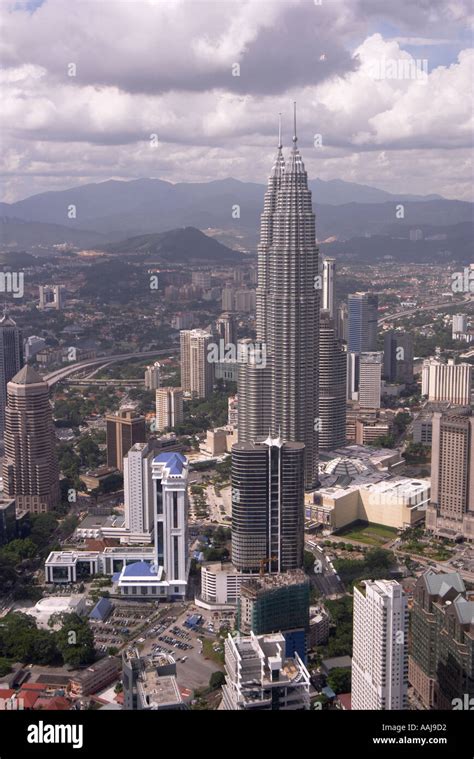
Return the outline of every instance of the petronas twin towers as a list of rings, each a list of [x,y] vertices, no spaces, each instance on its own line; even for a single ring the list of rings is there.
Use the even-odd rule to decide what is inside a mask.
[[[257,323],[257,340],[266,344],[266,366],[255,362],[241,365],[239,372],[239,442],[250,442],[263,435],[279,436],[282,440],[305,443],[305,487],[310,488],[316,485],[318,477],[318,429],[319,295],[318,289],[319,261],[315,230],[315,219],[306,171],[297,145],[296,115],[293,144],[288,161],[284,160],[280,135],[278,150],[265,195],[258,252]]]

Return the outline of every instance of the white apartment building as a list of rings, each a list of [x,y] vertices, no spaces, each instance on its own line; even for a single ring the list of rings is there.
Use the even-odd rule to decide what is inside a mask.
[[[146,367],[145,374],[145,388],[149,390],[157,390],[160,386],[160,376],[161,366],[159,362],[155,362],[155,363]]]
[[[457,405],[469,405],[470,401],[473,371],[473,367],[465,362],[456,364],[452,358],[445,363],[437,359],[428,359],[423,362],[422,373],[422,395],[427,396],[428,401],[448,401]]]
[[[179,387],[161,387],[156,390],[156,430],[163,430],[174,427],[184,421],[183,401],[183,390]]]
[[[383,362],[383,352],[366,352],[360,354],[359,371],[359,384],[358,399],[359,403],[362,408],[380,408],[381,402],[381,381]]]
[[[211,334],[201,329],[180,331],[181,377],[181,385],[183,390],[198,398],[206,398],[212,391],[214,376],[214,366],[208,359],[208,346],[215,341]]]
[[[408,665],[408,614],[407,599],[401,585],[394,580],[367,580],[362,583],[365,587],[365,593],[354,586],[354,631],[352,669],[352,710],[402,710],[407,708]]]
[[[212,562],[207,563],[203,563],[201,567],[201,596],[195,598],[196,605],[209,609],[214,609],[230,607],[236,607],[238,600],[242,582],[248,577],[235,568],[232,563]]]
[[[322,267],[323,274],[321,308],[325,310],[329,311],[331,319],[335,317],[335,281],[336,263],[334,258],[325,258],[322,263]]]
[[[151,474],[151,463],[154,455],[147,443],[135,443],[124,459],[124,493],[125,515],[125,527],[132,533],[151,533],[154,525],[153,500],[153,492]]]

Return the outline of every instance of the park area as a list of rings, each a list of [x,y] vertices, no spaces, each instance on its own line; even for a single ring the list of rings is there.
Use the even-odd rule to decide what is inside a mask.
[[[382,525],[360,521],[350,524],[334,533],[332,537],[342,537],[348,539],[353,539],[371,546],[381,546],[393,539],[397,536],[397,529]]]

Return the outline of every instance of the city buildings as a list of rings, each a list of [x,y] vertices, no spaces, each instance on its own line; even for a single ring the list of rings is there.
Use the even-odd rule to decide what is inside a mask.
[[[360,583],[365,588],[354,587],[354,626],[352,672],[352,710],[401,710],[407,708],[408,667],[408,612],[407,599],[402,587],[398,582],[391,580],[367,580]]]
[[[62,308],[62,303],[63,299],[62,292],[63,289],[62,285],[39,285],[39,303],[38,308],[41,310],[51,309],[60,311]]]
[[[205,398],[212,393],[214,377],[214,366],[208,359],[208,346],[215,341],[211,334],[201,329],[180,331],[181,371],[181,385],[183,390],[198,398]]]
[[[216,322],[216,338],[224,340],[224,345],[235,344],[236,342],[236,329],[234,317],[231,313],[222,313]]]
[[[453,699],[474,696],[474,599],[468,594],[461,576],[455,572],[438,572],[428,569],[418,579],[413,592],[413,606],[411,614],[411,625],[409,671],[409,681],[416,695],[425,709],[452,709],[455,705]]]
[[[5,411],[5,454],[3,464],[3,481],[5,495],[15,498],[17,509],[38,513],[46,512],[55,508],[59,501],[59,473],[51,405],[49,399],[49,388],[33,368],[25,365],[11,380],[7,386],[7,405]]]
[[[378,295],[366,292],[357,292],[348,296],[348,351],[353,353],[372,352],[376,351],[377,345]]]
[[[85,697],[98,692],[117,679],[120,672],[120,661],[117,657],[111,656],[107,656],[75,675],[70,681],[68,690],[70,695],[79,698]]]
[[[383,352],[363,352],[360,354],[359,369],[359,377],[358,400],[360,407],[363,409],[367,408],[376,409],[380,408],[381,402],[381,380],[383,360]]]
[[[322,274],[323,278],[322,283],[322,291],[321,308],[328,311],[331,319],[334,319],[335,315],[335,285],[336,263],[334,258],[324,258],[322,264]]]
[[[39,351],[43,349],[46,345],[46,340],[38,336],[32,335],[25,340],[24,347],[24,357],[26,362],[34,358]]]
[[[328,311],[322,309],[320,325],[319,385],[319,450],[331,450],[345,444],[346,434],[346,364],[347,354],[343,348],[341,341],[337,339],[333,320],[330,316]]]
[[[236,606],[238,601],[241,584],[246,579],[246,575],[242,574],[232,563],[212,562],[206,562],[201,565],[201,593],[199,597],[195,599],[197,605],[207,608],[217,609]]]
[[[137,414],[133,409],[122,408],[115,414],[106,415],[107,462],[107,466],[115,468],[120,471],[123,471],[123,462],[124,458],[132,446],[136,443],[145,443],[146,435],[145,418]]]
[[[266,435],[269,428],[274,436],[280,434],[283,440],[305,443],[305,486],[310,489],[317,482],[318,426],[315,422],[319,414],[318,393],[319,343],[319,292],[315,287],[319,273],[318,251],[316,246],[315,221],[306,171],[298,149],[295,123],[292,151],[285,165],[280,138],[277,154],[265,195],[258,252],[257,323],[257,340],[266,344],[268,359],[266,368],[246,367],[239,375],[239,442],[246,443],[252,440],[248,435],[249,430],[255,430],[258,436]],[[249,376],[252,371],[266,373],[268,377],[256,377],[253,383]],[[255,390],[256,383],[270,387],[270,394]],[[244,388],[247,384],[255,388],[253,397],[245,396]],[[259,407],[255,402],[255,395],[262,397],[263,405]],[[256,413],[258,418],[251,420],[251,415]],[[245,406],[250,399],[250,408]]]
[[[310,680],[308,671],[296,652],[294,658],[287,657],[285,639],[282,634],[255,636],[252,632],[249,637],[238,635],[235,639],[229,635],[225,642],[225,659],[226,681],[222,689],[223,698],[221,708],[227,710],[308,710],[310,706],[309,692]]]
[[[122,679],[124,691],[124,708],[128,710],[182,710],[187,708],[183,700],[176,678],[176,663],[172,656],[163,653],[147,656],[140,656],[135,649],[123,655],[122,674]]]
[[[409,333],[390,330],[384,334],[384,348],[383,355],[384,359],[383,370],[383,377],[389,382],[395,382],[409,384],[413,383],[413,362],[414,358],[413,337]]]
[[[237,569],[246,572],[259,572],[263,569],[273,573],[302,567],[303,558],[304,498],[304,445],[300,443],[285,443],[279,438],[268,437],[265,441],[245,444],[237,443],[232,446],[232,560]]]
[[[438,359],[427,359],[423,362],[422,375],[422,395],[427,397],[427,401],[446,401],[460,405],[469,405],[471,397],[471,392],[473,372],[473,366],[467,363],[455,363],[452,358],[445,362]]]
[[[463,415],[434,413],[432,423],[431,486],[431,503],[427,510],[426,519],[426,528],[437,535],[453,539],[474,540],[474,416],[471,411]]]
[[[154,364],[147,366],[145,372],[145,388],[149,390],[157,390],[160,386],[160,378],[161,366],[159,362],[154,362]]]
[[[4,433],[5,419],[5,408],[7,401],[7,386],[10,381],[20,370],[23,364],[23,358],[22,339],[21,332],[17,326],[15,321],[8,315],[6,308],[0,322],[0,438],[2,438]]]
[[[467,314],[463,313],[458,314],[454,314],[452,318],[452,336],[453,340],[465,340],[469,338],[468,331],[468,319]]]
[[[135,534],[151,533],[154,526],[153,492],[151,472],[151,464],[154,454],[147,443],[135,443],[128,452],[124,460],[124,487],[125,525],[126,529]]]
[[[183,423],[184,419],[183,400],[183,391],[181,387],[162,387],[156,390],[156,429],[160,431],[171,428]]]

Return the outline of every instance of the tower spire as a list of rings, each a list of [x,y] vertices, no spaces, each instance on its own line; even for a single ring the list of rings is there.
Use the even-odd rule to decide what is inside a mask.
[[[297,138],[296,119],[296,102],[295,100],[293,104],[294,108],[294,132],[292,140],[296,147]]]
[[[281,113],[280,111],[278,122],[279,126],[278,131],[278,149],[281,150],[283,146],[282,145],[282,132],[281,125],[282,127],[281,117]]]

